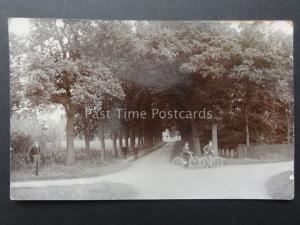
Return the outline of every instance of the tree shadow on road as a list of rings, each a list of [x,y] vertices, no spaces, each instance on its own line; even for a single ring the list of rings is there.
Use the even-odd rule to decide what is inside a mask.
[[[285,200],[292,200],[294,197],[294,180],[289,178],[292,174],[293,176],[293,171],[289,170],[278,174],[268,179],[265,185],[267,192],[270,196],[272,199]]]

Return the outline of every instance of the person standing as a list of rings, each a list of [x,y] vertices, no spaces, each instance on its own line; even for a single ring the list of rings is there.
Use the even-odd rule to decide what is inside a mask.
[[[31,148],[29,153],[31,161],[32,161],[33,165],[33,167],[34,171],[33,171],[36,175],[37,177],[39,174],[40,159],[41,151],[39,146],[39,142],[37,141],[36,140],[34,144]]]

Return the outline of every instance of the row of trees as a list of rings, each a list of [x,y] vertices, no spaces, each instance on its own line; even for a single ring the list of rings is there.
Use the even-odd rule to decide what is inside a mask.
[[[148,148],[160,140],[163,128],[176,126],[181,132],[183,139],[192,142],[195,154],[201,154],[201,146],[212,137],[214,146],[234,147],[238,144],[287,142],[291,140],[293,94],[292,89],[292,36],[272,29],[272,25],[264,22],[240,23],[235,27],[229,22],[156,22],[65,20],[35,19],[31,21],[31,31],[24,39],[10,32],[11,68],[11,113],[20,113],[22,108],[44,107],[48,105],[57,104],[64,106],[67,120],[67,164],[74,164],[74,135],[85,138],[87,152],[91,140],[100,136],[102,150],[105,148],[104,138],[108,132],[112,136],[115,153],[118,156],[117,139],[120,147],[124,138],[127,146],[134,146],[137,137],[140,147]],[[114,118],[97,121],[85,116],[86,108],[94,108],[113,111],[117,108],[124,108],[130,110],[151,112],[153,107],[163,110],[181,110],[192,111],[205,109],[213,112],[213,119],[207,120],[195,119],[189,120],[161,119],[126,119]]]

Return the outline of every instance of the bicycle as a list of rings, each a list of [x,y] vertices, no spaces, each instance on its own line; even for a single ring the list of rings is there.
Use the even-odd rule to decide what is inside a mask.
[[[188,162],[184,159],[183,155],[175,157],[172,161],[173,165],[178,166],[187,166],[189,165],[194,166],[198,166],[200,161],[200,158],[198,156],[194,156],[192,152],[190,155],[189,162]]]
[[[209,155],[204,155],[204,156],[200,158],[199,163],[200,167],[203,168],[208,168],[219,167],[223,166],[223,159],[221,157],[217,156],[213,156],[209,157]]]

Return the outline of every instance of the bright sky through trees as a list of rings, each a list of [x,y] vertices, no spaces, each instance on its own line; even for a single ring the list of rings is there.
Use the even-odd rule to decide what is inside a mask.
[[[11,18],[10,20],[9,18],[10,27],[9,25],[10,31],[11,32],[21,36],[26,36],[30,30],[30,23],[29,19],[23,18]],[[266,23],[272,23],[275,30],[280,30],[288,34],[292,34],[293,32],[293,25],[292,21],[263,21]],[[239,23],[243,22],[247,22],[251,23],[255,21],[228,21],[228,22],[232,23],[232,27],[238,28]],[[136,24],[132,23],[133,26]],[[132,28],[135,30],[135,27]]]

